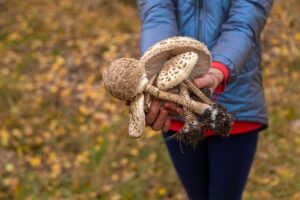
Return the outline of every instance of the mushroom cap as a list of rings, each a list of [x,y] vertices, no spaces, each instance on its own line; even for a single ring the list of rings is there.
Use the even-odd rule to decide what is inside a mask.
[[[167,90],[176,86],[184,80],[188,78],[194,67],[197,62],[198,58],[197,53],[193,52],[187,52],[185,53],[184,53],[174,57],[165,63],[158,77],[157,82],[157,87],[162,90]]]
[[[197,77],[206,73],[211,65],[211,55],[209,51],[205,45],[197,40],[189,37],[179,36],[181,37],[172,37],[161,41],[155,44],[147,50],[141,58],[141,61],[144,63],[148,79],[155,74],[160,72],[165,62],[169,60],[173,57],[186,52],[195,52],[198,56],[198,60],[194,68],[189,77],[189,79],[193,79]]]
[[[143,93],[144,89],[148,82],[143,64],[143,63],[138,60],[129,58],[121,58],[112,62],[109,66],[104,69],[103,73],[103,77],[104,85],[107,91],[113,96],[121,100],[127,100],[132,101],[138,94]]]

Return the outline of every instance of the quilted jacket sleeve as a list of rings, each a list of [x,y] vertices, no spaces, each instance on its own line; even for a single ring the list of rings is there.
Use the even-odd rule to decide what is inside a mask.
[[[220,62],[226,65],[229,69],[230,75],[228,81],[230,82],[234,81],[237,75],[242,69],[244,65],[249,58],[253,49],[256,48],[256,42],[254,41],[259,41],[260,34],[263,29],[270,11],[273,1],[274,0],[233,0],[229,13],[228,19],[226,20],[221,29],[221,34],[212,50],[212,56],[214,61]]]
[[[178,35],[177,18],[176,20],[175,4],[174,0],[137,0],[140,15],[142,23],[141,40],[140,48],[141,50],[141,55],[143,55],[146,50],[155,43],[163,39],[174,36]]]

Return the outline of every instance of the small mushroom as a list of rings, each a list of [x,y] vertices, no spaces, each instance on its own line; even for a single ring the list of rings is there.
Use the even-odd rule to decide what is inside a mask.
[[[174,57],[168,61],[164,64],[162,69],[159,74],[157,81],[157,87],[162,90],[167,90],[172,88],[176,86],[180,83],[182,82],[190,76],[190,74],[194,68],[195,64],[197,63],[198,57],[196,53],[192,52],[187,52],[185,53],[184,53]]]
[[[189,77],[191,72],[196,64],[198,57],[196,53],[192,52],[188,52],[181,54],[174,57],[165,63],[158,77],[157,82],[157,87],[162,90],[167,90],[173,88],[179,84],[179,90],[182,97],[186,99],[190,99],[189,93],[186,85],[182,82]],[[185,119],[185,123],[184,126],[178,134],[182,137],[180,140],[187,144],[187,138],[192,138],[187,135],[203,135],[202,132],[203,132],[195,114],[190,110],[184,107],[183,107]],[[195,139],[194,142],[197,141],[195,137],[193,137]]]

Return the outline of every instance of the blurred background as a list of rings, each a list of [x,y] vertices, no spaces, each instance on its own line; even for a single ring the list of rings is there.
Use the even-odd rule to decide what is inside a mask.
[[[147,135],[139,140],[130,140],[127,135],[128,109],[123,102],[118,101],[108,95],[104,89],[101,76],[102,69],[112,60],[121,57],[139,57],[139,38],[140,24],[134,0],[88,0],[84,1],[68,0],[0,0],[0,199],[113,199],[187,199],[173,168],[160,134],[147,129]],[[300,199],[300,66],[300,0],[276,0],[269,20],[263,35],[263,62],[265,91],[269,106],[270,128],[262,133],[255,161],[244,196],[245,200],[258,199],[291,199],[295,200]]]

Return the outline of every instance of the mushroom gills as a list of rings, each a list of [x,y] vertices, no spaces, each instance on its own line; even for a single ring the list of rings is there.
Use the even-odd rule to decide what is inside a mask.
[[[129,110],[129,136],[133,137],[134,138],[138,138],[142,136],[144,132],[145,125],[145,121],[144,102],[144,95],[142,94],[140,94],[131,102]]]
[[[174,57],[165,63],[162,69],[159,74],[158,78],[157,79],[157,87],[162,90],[167,90],[176,86],[184,80],[188,78],[198,60],[198,56],[197,53],[193,52],[188,52],[181,54]]]

